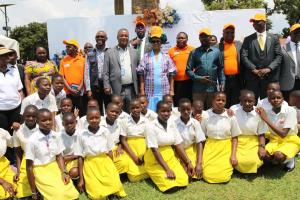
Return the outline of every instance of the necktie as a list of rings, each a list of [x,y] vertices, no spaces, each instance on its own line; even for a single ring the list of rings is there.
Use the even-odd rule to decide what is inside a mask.
[[[296,51],[296,57],[297,67],[296,72],[297,74],[296,73],[297,78],[300,78],[300,55],[299,44],[297,43],[295,43]]]
[[[260,47],[263,52],[265,44],[263,40],[263,35],[261,34],[259,34],[258,41]]]

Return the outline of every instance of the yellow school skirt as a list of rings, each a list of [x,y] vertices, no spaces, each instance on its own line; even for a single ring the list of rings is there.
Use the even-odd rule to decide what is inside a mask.
[[[0,159],[0,178],[13,185],[15,189],[16,186],[13,181],[14,173],[10,167],[10,163],[7,159],[6,157],[2,156]],[[4,189],[0,184],[0,199],[6,199],[10,197],[10,194],[4,190]]]
[[[131,159],[129,155],[127,156],[129,157],[128,164],[128,169],[127,173],[128,177],[131,182],[136,182],[140,181],[149,177],[146,171],[145,170],[144,165],[136,165],[134,161]],[[147,149],[146,145],[145,138],[141,137],[131,137],[127,138],[127,142],[132,151],[142,160]]]
[[[78,167],[78,159],[74,159],[76,160],[72,160],[66,163],[66,168],[69,173],[71,169],[74,168]]]
[[[222,183],[230,181],[232,173],[233,173],[233,168],[230,162],[231,150],[231,139],[217,139],[207,138],[204,149],[203,154],[203,178],[206,182],[211,183]]]
[[[129,162],[130,158],[129,157],[123,149],[122,148],[123,153],[122,154],[118,156],[116,155],[116,151],[118,147],[117,144],[112,150],[113,156],[113,160],[114,164],[116,167],[119,174],[127,173],[128,171],[129,166]]]
[[[257,135],[240,135],[242,136],[238,136],[238,143],[236,157],[237,155],[238,165],[234,168],[237,170],[242,173],[257,173],[257,169],[263,164],[263,161],[259,159],[258,152],[258,148],[259,150],[258,144],[259,144]]]
[[[154,156],[151,149],[149,149],[146,151],[144,159],[145,163],[145,169],[153,182],[154,182],[159,189],[159,190],[163,192],[175,187],[184,187],[188,185],[188,176],[184,169],[175,155],[174,151],[171,146],[162,146],[164,147],[159,147],[158,149],[164,160],[169,167],[175,174],[176,178],[174,179],[168,179],[165,171],[161,165],[158,162]]]
[[[189,159],[190,159],[193,166],[194,167],[196,167],[197,161],[197,144],[193,144],[189,146],[190,147],[185,148],[185,151]],[[194,179],[200,179],[196,176],[193,176]]]
[[[121,182],[119,176],[118,172],[113,162],[109,156],[105,154],[102,154],[97,156],[89,157],[84,158],[84,164],[83,171],[85,183],[86,190],[90,199],[104,199],[111,194],[115,194],[121,197],[125,197],[126,195]]]
[[[37,188],[44,198],[46,200],[72,200],[77,199],[79,198],[79,194],[75,188],[71,180],[70,181],[67,185],[65,185],[62,179],[61,171],[60,170],[56,161],[51,161],[53,162],[43,165],[38,165],[34,166],[33,171],[35,178],[35,183]]]
[[[287,159],[293,158],[299,152],[300,148],[300,139],[296,134],[290,135],[285,136],[287,137],[281,138],[280,136],[273,134],[271,134],[269,143],[267,144],[265,148],[267,152],[271,155],[278,151],[286,155]]]
[[[18,180],[16,184],[17,186],[16,197],[19,198],[27,197],[32,195],[32,192],[28,181],[26,167],[26,158],[24,152],[23,153],[23,157],[21,162],[20,171],[19,182]]]

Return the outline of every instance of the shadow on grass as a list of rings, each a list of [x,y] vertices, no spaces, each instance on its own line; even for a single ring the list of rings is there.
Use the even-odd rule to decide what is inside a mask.
[[[175,193],[181,190],[183,190],[187,188],[185,187],[175,187],[168,190],[164,192],[160,191],[159,189],[149,177],[148,179],[144,180],[146,184],[158,191],[163,194],[167,194],[166,195]]]

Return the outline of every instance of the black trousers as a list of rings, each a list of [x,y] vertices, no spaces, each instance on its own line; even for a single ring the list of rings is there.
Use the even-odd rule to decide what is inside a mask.
[[[81,96],[77,96],[70,94],[65,95],[72,100],[73,106],[73,111],[75,107],[76,108],[79,109],[79,115],[81,118],[84,114],[85,115],[86,112],[84,111],[83,102],[83,98],[85,98]]]
[[[173,96],[174,106],[177,107],[178,107],[179,101],[181,98],[187,98],[191,100],[192,100],[192,88],[193,84],[192,80],[185,80],[183,81],[174,81],[174,98]]]
[[[258,99],[258,98],[262,99],[266,97],[267,97],[266,89],[267,89],[268,84],[272,82],[272,81],[265,79],[257,79],[253,80],[246,80],[245,85],[245,89],[246,89],[250,90],[254,92],[256,97],[256,103]]]
[[[225,87],[225,91],[227,98],[226,104],[226,108],[230,108],[230,106],[240,103],[239,102],[240,91],[242,87],[239,78],[239,76],[237,75],[228,76],[226,75]]]
[[[135,98],[136,97],[135,88],[134,90],[134,86],[133,84],[130,84],[126,85],[122,85],[121,95],[123,99],[124,103],[123,110],[128,113],[130,113],[130,104],[131,100]]]
[[[106,95],[104,92],[104,88],[103,81],[100,81],[99,79],[98,86],[91,86],[91,90],[93,95],[93,98],[97,100],[100,108],[101,114],[103,116],[104,116],[105,110],[110,101],[110,96]]]
[[[16,122],[20,123],[21,119],[20,111],[21,107],[21,105],[20,104],[17,108],[10,110],[5,111],[1,110],[0,111],[0,128],[2,128],[6,130],[12,135],[13,131],[11,128],[12,124],[15,122]],[[10,162],[11,164],[15,165],[16,163],[15,155],[14,150],[15,149],[11,148],[8,147],[5,155]]]
[[[288,91],[282,91],[282,93],[284,97],[285,101],[287,101],[288,103],[289,99],[289,96],[292,91],[296,90],[300,90],[300,79],[295,79],[295,83],[293,89]]]

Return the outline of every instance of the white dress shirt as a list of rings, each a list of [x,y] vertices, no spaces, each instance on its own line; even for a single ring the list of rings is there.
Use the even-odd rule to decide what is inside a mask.
[[[29,139],[33,134],[35,132],[38,130],[38,125],[36,125],[36,127],[32,129],[30,129],[25,125],[27,124],[23,123],[18,130],[13,133],[13,134],[14,147],[21,147],[24,152],[25,152],[25,147]]]
[[[57,112],[58,110],[56,103],[56,100],[54,96],[50,94],[46,96],[43,100],[39,98],[38,92],[36,92],[28,96],[22,101],[21,110],[20,114],[23,114],[25,109],[28,105],[34,105],[39,109],[45,108],[49,110],[51,111],[49,112]]]
[[[61,100],[65,98],[66,98],[66,93],[63,88],[56,96],[54,90],[52,87],[50,94],[54,96],[56,100],[56,104],[58,109],[60,109]]]
[[[121,77],[122,85],[127,84],[131,84],[133,82],[132,75],[131,64],[131,60],[129,50],[128,48],[122,49],[122,48],[118,46],[117,48],[119,53],[120,62],[121,68]]]
[[[235,115],[239,125],[239,127],[241,130],[242,135],[259,135],[264,134],[268,131],[268,127],[266,123],[261,119],[259,115],[255,110],[257,108],[253,107],[255,108],[250,112],[245,112],[241,106],[235,113]]]
[[[8,131],[4,130],[5,129],[0,128],[0,159],[6,152],[7,147],[13,147],[13,140]]]
[[[203,119],[201,123],[202,129],[207,137],[209,138],[216,139],[231,139],[229,138],[240,136],[241,132],[239,127],[235,116],[229,117],[226,111],[225,111],[221,114],[217,114],[212,111],[212,109],[207,110],[209,117],[205,119]]]
[[[267,112],[267,110],[271,110],[272,108],[272,106],[268,99],[268,97],[265,98],[260,100],[259,100],[257,104],[257,107],[261,107],[265,109]],[[285,101],[283,101],[282,104],[282,106],[288,106],[288,103]]]
[[[177,129],[176,124],[172,121],[169,120],[167,125],[167,129],[163,129],[165,128],[158,122],[158,119],[156,119],[147,126],[146,137],[147,144],[148,148],[157,148],[163,146],[173,145],[177,145],[183,142],[183,141],[180,134]]]
[[[100,128],[95,134],[86,129],[81,132],[78,136],[77,141],[75,145],[74,155],[83,156],[81,157],[92,156],[96,156],[105,153],[107,153],[113,149],[114,145],[113,139],[107,128],[103,127],[105,126],[100,126]]]
[[[56,160],[56,156],[60,154],[64,151],[64,146],[61,138],[60,133],[52,131],[47,135],[45,135],[39,130],[37,130],[29,139],[25,149],[26,155],[26,159],[28,160],[32,160],[35,166],[36,165],[43,165],[51,163],[51,162]]]
[[[145,137],[146,133],[147,122],[148,124],[149,122],[145,117],[141,116],[140,117],[139,121],[136,123],[133,119],[131,115],[130,116],[130,117],[121,121],[120,123],[122,128],[121,134],[122,136],[131,137]]]
[[[56,115],[55,118],[55,124],[56,132],[60,132],[65,130],[64,126],[63,125],[63,119],[62,121],[63,116],[61,112],[60,114]],[[80,119],[78,116],[76,119],[77,124],[76,122],[76,130],[78,129],[82,129],[82,127],[79,121],[80,121]]]
[[[118,120],[115,121],[113,125],[108,124],[106,121],[106,116],[105,119],[101,120],[100,125],[100,127],[103,127],[107,129],[109,133],[112,138],[114,145],[116,145],[120,143],[120,137],[122,130],[120,123],[120,121]]]
[[[287,106],[282,106],[280,112],[276,114],[273,110],[269,110],[268,109],[267,114],[271,122],[277,127],[281,128],[281,129],[285,128],[289,128],[290,129],[288,133],[288,135],[298,134],[297,121],[297,115],[296,111],[293,107]],[[275,135],[279,135],[276,133],[275,133],[270,127],[270,132]]]
[[[18,70],[18,68],[11,65],[8,65],[6,74],[4,76],[4,73],[0,72],[0,109],[1,111],[12,110],[16,108],[20,105],[21,101],[21,97],[19,91],[21,91],[23,87]]]
[[[185,124],[181,119],[180,117],[175,120],[175,123],[177,127],[177,129],[181,136],[183,140],[184,149],[185,148],[186,148],[193,144],[205,141],[205,136],[204,132],[203,132],[200,124],[196,119],[192,118]]]
[[[156,120],[158,115],[153,111],[149,109],[147,109],[147,113],[145,115],[141,114],[143,116],[151,122],[155,120],[155,118]]]
[[[63,156],[74,155],[75,144],[77,140],[79,133],[80,135],[79,131],[76,130],[73,135],[68,135],[65,130],[62,130],[60,135],[61,135],[62,142],[64,146]]]
[[[235,113],[238,109],[242,107],[240,103],[233,105],[230,107],[230,111],[231,110]]]

